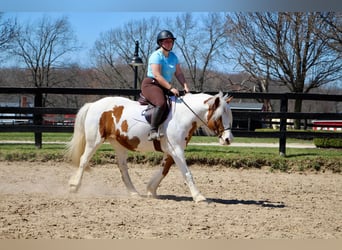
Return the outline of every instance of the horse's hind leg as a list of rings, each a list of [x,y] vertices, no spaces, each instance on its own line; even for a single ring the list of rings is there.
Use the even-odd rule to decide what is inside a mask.
[[[88,164],[91,158],[94,154],[98,148],[101,144],[102,143],[100,143],[96,145],[89,145],[89,143],[87,143],[85,149],[85,150],[80,159],[80,162],[79,167],[75,175],[73,175],[69,181],[69,187],[71,192],[76,192],[78,189],[81,183],[81,181],[84,171]]]
[[[112,143],[112,144],[115,149],[118,161],[117,162],[119,169],[120,170],[122,179],[128,191],[131,195],[139,195],[132,182],[130,176],[128,172],[127,161],[128,153],[127,149],[123,148]]]
[[[156,198],[157,196],[157,192],[156,192],[158,187],[161,182],[165,177],[168,173],[170,168],[174,162],[173,158],[170,155],[166,154],[165,153],[162,162],[162,166],[151,179],[147,186],[147,196]]]

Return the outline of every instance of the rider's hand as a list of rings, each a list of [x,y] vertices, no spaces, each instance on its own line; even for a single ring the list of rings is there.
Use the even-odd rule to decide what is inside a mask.
[[[179,96],[179,91],[177,90],[179,89],[173,88],[169,91],[172,92],[175,96]]]
[[[190,91],[187,84],[185,82],[184,85],[184,90],[185,94],[190,92]]]

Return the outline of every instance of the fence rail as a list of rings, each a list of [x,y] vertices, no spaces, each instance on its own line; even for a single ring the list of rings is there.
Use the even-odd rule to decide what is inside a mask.
[[[279,124],[280,129],[276,131],[272,132],[252,131],[248,130],[244,131],[233,128],[234,135],[240,137],[252,137],[279,138],[279,151],[281,155],[286,155],[286,138],[303,138],[311,139],[316,137],[321,138],[331,137],[332,138],[342,138],[342,133],[334,132],[324,132],[292,131],[287,131],[286,127],[288,124],[286,119],[297,119],[304,120],[307,127],[312,127],[313,123],[307,123],[307,120],[313,119],[326,120],[342,120],[342,113],[302,113],[288,112],[288,101],[297,99],[302,100],[313,100],[342,102],[342,95],[309,94],[289,93],[250,93],[230,92],[229,94],[235,98],[244,99],[259,99],[280,100],[280,108],[279,112],[242,111],[233,110],[233,115],[234,119],[246,119],[249,121],[253,119],[267,123],[266,120],[275,118],[280,119]],[[137,97],[141,91],[132,89],[103,89],[81,88],[20,88],[16,87],[12,88],[0,87],[0,94],[14,94],[18,95],[25,94],[30,94],[34,95],[34,107],[0,107],[0,118],[9,118],[2,114],[20,114],[19,119],[24,115],[28,120],[31,114],[31,124],[4,124],[0,125],[0,132],[35,132],[35,144],[39,149],[42,145],[42,132],[73,132],[73,126],[57,125],[49,125],[43,124],[42,116],[48,114],[76,114],[78,109],[74,108],[60,107],[53,108],[47,107],[42,107],[42,94],[88,95],[98,95],[109,96],[113,95]],[[210,94],[215,94],[218,92],[206,92]]]

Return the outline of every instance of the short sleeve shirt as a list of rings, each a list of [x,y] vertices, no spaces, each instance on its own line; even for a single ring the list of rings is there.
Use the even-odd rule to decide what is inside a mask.
[[[166,81],[171,82],[173,76],[176,70],[176,66],[178,63],[178,59],[176,55],[171,51],[169,52],[169,56],[167,57],[166,58],[161,50],[155,50],[150,56],[148,62],[148,66],[147,77],[149,77],[153,78],[154,76],[152,72],[151,64],[157,64],[161,65],[161,73],[163,77],[164,77]]]

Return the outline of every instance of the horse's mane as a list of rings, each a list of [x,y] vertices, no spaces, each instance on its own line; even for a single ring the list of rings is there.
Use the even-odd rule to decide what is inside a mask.
[[[192,97],[201,96],[203,96],[203,103],[205,103],[210,106],[215,106],[215,112],[212,118],[215,119],[216,119],[221,116],[224,111],[224,110],[226,103],[226,99],[228,96],[228,94],[224,95],[221,91],[219,93],[215,95],[211,95],[203,92],[199,93],[192,94],[188,94],[184,96],[185,99],[189,98],[192,99]],[[218,100],[216,99],[219,98]]]

